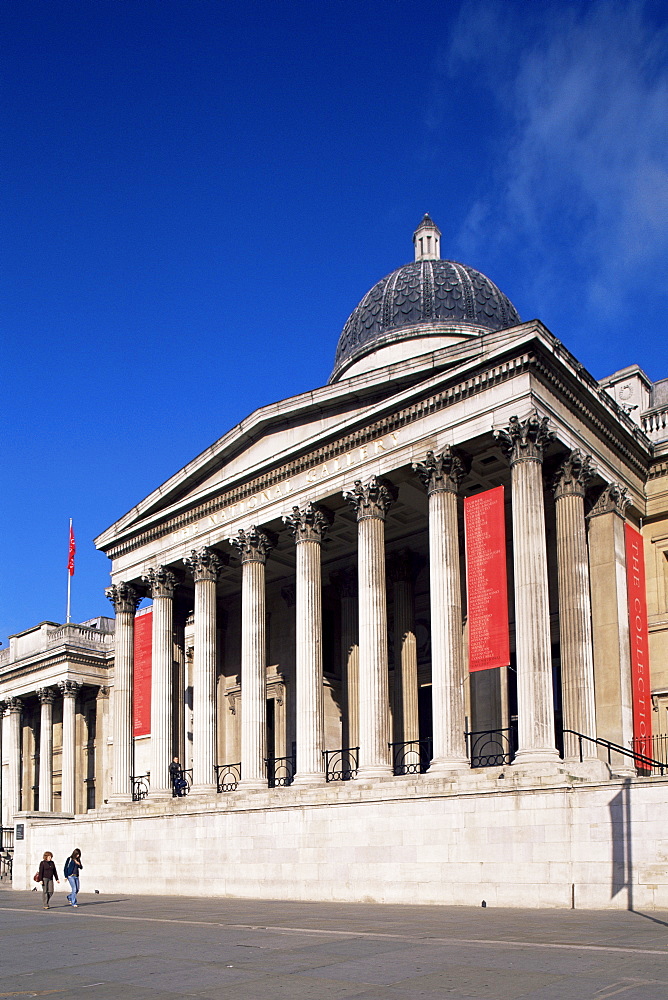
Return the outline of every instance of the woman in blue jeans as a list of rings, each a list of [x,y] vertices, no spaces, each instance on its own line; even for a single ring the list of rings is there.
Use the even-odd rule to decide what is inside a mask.
[[[65,862],[64,873],[71,887],[71,892],[67,897],[68,902],[70,902],[73,907],[77,907],[77,895],[80,887],[79,878],[80,871],[83,867],[81,860],[81,851],[77,848],[72,853]]]

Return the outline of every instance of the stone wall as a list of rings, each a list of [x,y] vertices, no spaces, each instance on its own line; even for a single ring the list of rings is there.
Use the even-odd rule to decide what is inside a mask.
[[[14,888],[27,889],[44,850],[53,851],[59,869],[74,846],[83,850],[82,892],[172,894],[240,897],[472,905],[546,907],[668,909],[668,778],[628,779],[576,784],[564,777],[523,777],[508,769],[451,780],[420,776],[381,781],[219,795],[197,803],[195,798],[106,808],[72,820],[23,814],[16,821],[25,825],[25,840],[16,840]]]

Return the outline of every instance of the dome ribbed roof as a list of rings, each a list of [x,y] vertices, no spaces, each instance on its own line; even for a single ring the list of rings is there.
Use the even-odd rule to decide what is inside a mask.
[[[451,332],[472,334],[505,329],[521,323],[520,317],[510,301],[491,280],[471,267],[446,260],[417,260],[402,266],[381,280],[367,293],[346,322],[339,341],[331,381],[335,380],[354,360],[384,345],[412,337],[437,336]]]

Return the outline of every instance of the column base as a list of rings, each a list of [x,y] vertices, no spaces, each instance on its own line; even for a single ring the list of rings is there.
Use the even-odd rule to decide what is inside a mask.
[[[460,772],[471,770],[471,764],[467,757],[461,758],[434,758],[431,762],[427,773],[432,774]]]
[[[128,803],[133,801],[131,792],[124,793],[110,793],[108,797],[108,804],[121,804]]]
[[[159,788],[155,789],[151,788],[149,791],[148,799],[149,801],[156,800],[164,800],[173,797],[173,793],[171,788],[165,788],[163,789]]]
[[[268,788],[268,783],[267,779],[243,779],[237,784],[237,789],[241,791],[262,790],[266,791]]]
[[[393,776],[393,769],[392,765],[385,765],[380,764],[376,765],[369,765],[358,768],[357,775],[357,780],[372,780],[378,778],[384,778]]]
[[[292,784],[297,786],[318,785],[326,783],[326,776],[324,772],[306,772],[304,773],[297,773],[294,777]]]
[[[534,765],[547,765],[558,766],[564,764],[556,748],[543,747],[545,748],[536,748],[518,751],[511,765],[514,768],[521,768],[530,767]]]
[[[192,784],[190,791],[190,795],[206,795],[218,792],[217,791],[217,785],[214,783],[202,783],[198,784]],[[169,794],[171,795],[171,790]]]

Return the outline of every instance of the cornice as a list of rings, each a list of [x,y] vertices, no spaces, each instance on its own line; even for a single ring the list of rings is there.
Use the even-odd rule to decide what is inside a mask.
[[[106,648],[104,657],[95,657],[94,651],[70,650],[66,648],[61,648],[45,655],[26,658],[13,662],[0,673],[0,685],[25,673],[32,673],[51,669],[62,664],[68,664],[79,667],[99,669],[105,670],[114,662],[114,648]]]
[[[598,384],[581,366],[573,378],[582,380],[582,394],[576,394],[557,370],[557,365],[563,368],[562,354],[578,369],[578,363],[549,332],[545,331],[554,347],[554,354],[534,340],[531,349],[506,358],[457,382],[453,385],[406,405],[347,434],[336,437],[290,461],[275,467],[181,513],[172,516],[107,549],[109,559],[117,558],[231,506],[344,454],[407,426],[427,416],[482,393],[492,387],[527,373],[535,375],[542,383],[565,398],[576,409],[579,416],[584,416],[599,435],[612,442],[613,446],[642,477],[646,479],[651,445],[639,429],[619,427],[630,436],[637,432],[643,439],[634,450],[624,443],[622,436],[586,402],[586,395],[595,392],[597,396],[595,402],[615,420],[621,413],[612,398],[601,399]],[[648,454],[646,462],[641,461],[640,451],[645,442]]]

